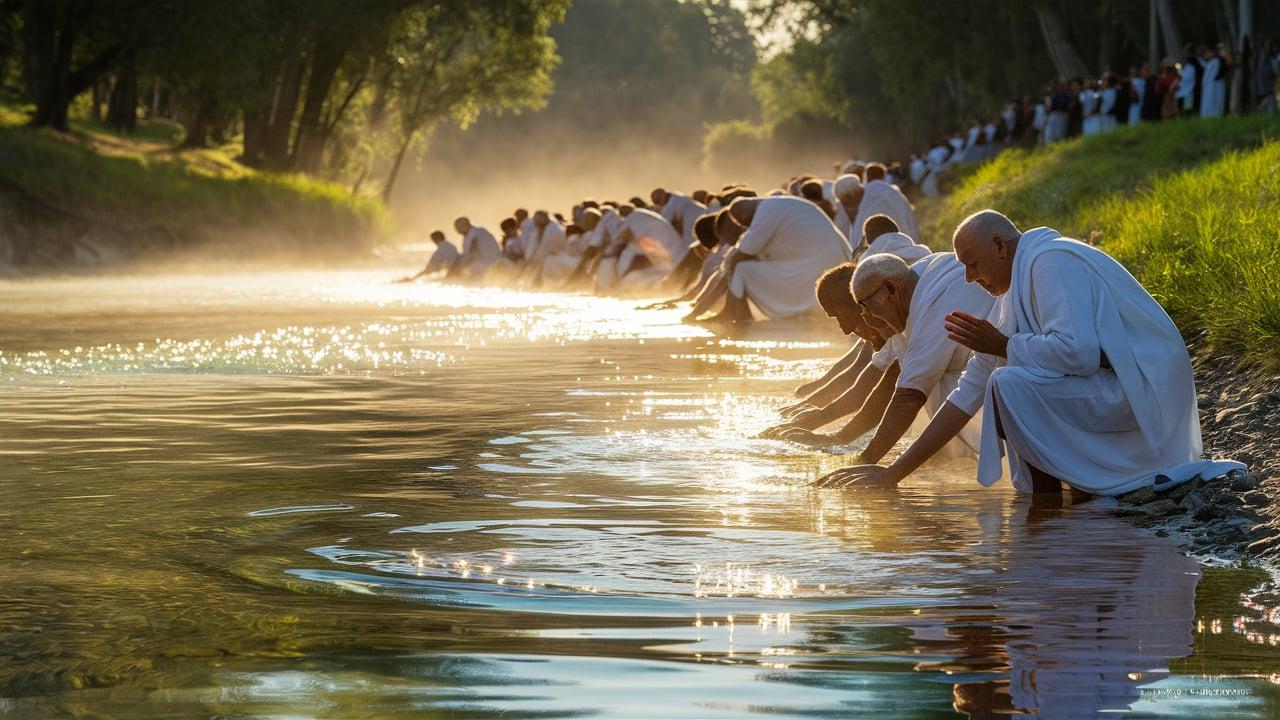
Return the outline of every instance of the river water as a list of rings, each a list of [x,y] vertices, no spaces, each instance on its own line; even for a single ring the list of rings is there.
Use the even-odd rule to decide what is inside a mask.
[[[965,461],[927,468],[895,491],[814,490],[808,482],[849,458],[753,438],[800,380],[817,375],[843,348],[830,338],[778,327],[733,342],[678,323],[679,312],[640,311],[629,301],[439,286],[392,286],[385,272],[349,271],[4,281],[0,294],[0,717],[254,717],[270,718],[523,717],[987,717],[1023,713],[1045,717],[1280,717],[1280,609],[1259,600],[1257,572],[1200,567],[1166,539],[1136,529],[1101,506],[1039,507],[1003,488],[982,490]]]

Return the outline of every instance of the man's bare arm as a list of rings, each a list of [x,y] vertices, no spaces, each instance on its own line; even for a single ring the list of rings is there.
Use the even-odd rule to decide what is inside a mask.
[[[842,428],[831,435],[831,440],[840,443],[849,442],[876,428],[881,421],[895,391],[896,383],[900,373],[900,369],[896,361],[880,378],[873,389],[868,393],[863,404],[855,414]]]
[[[840,396],[858,380],[865,369],[871,367],[870,360],[874,352],[869,343],[861,342],[837,362],[838,371],[829,373],[818,387],[800,402],[819,407],[824,407]]]
[[[927,396],[917,389],[905,388],[896,388],[879,424],[877,431],[860,456],[859,461],[864,464],[876,463],[901,439],[927,400]]]
[[[972,416],[950,402],[945,402],[931,420],[925,429],[900,456],[889,465],[889,471],[899,478],[904,478],[923,464],[940,450],[964,428]]]

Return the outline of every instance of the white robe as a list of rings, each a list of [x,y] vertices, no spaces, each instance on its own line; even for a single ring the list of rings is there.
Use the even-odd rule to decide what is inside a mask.
[[[1139,125],[1141,117],[1141,110],[1145,98],[1146,88],[1146,79],[1141,77],[1135,77],[1131,79],[1131,84],[1133,88],[1133,95],[1136,95],[1136,99],[1132,99],[1128,111],[1127,124],[1131,126]]]
[[[541,229],[536,228],[532,236],[533,249],[526,261],[527,266],[538,268],[543,282],[557,283],[566,278],[576,265],[564,269],[569,261],[560,257],[569,248],[564,226],[552,219]]]
[[[1100,97],[1097,91],[1086,89],[1079,94],[1079,101],[1081,105],[1083,117],[1082,124],[1082,134],[1088,136],[1097,134],[1100,130],[1100,119],[1098,115],[1098,110]]]
[[[931,250],[927,246],[917,243],[910,237],[900,232],[882,234],[869,244],[861,256],[862,258],[881,253],[891,253],[901,258],[909,264],[914,263],[931,254]]]
[[[473,225],[464,236],[460,261],[464,275],[470,278],[478,278],[492,265],[502,257],[502,251],[497,241],[489,231],[482,227]]]
[[[1175,95],[1182,103],[1183,110],[1187,110],[1193,108],[1195,95],[1198,89],[1196,85],[1197,76],[1194,61],[1184,63],[1180,71],[1180,80],[1178,88]]]
[[[521,242],[521,247],[527,249],[531,246],[531,239],[536,232],[536,226],[532,217],[528,217],[521,222],[518,228],[518,237]],[[528,257],[527,251],[525,256]]]
[[[860,243],[858,236],[854,231],[853,222],[843,204],[836,200],[835,204],[836,212],[833,221],[837,228],[850,244],[851,248],[856,249]]]
[[[1007,360],[976,353],[950,401],[968,413],[985,408],[978,481],[989,487],[1002,477],[1001,457],[1007,452],[1015,488],[1028,492],[1031,487],[1028,463],[1082,490],[1098,495],[1116,495],[1156,484],[1169,485],[1208,471],[1218,474],[1243,465],[1201,461],[1201,438],[1192,368],[1183,338],[1162,308],[1126,270],[1105,253],[1044,227],[1023,234],[1016,249],[1011,287],[995,304],[990,319],[1009,339]],[[1001,440],[995,429],[996,406],[1007,440]],[[1112,368],[1100,367],[1104,353]]]
[[[962,311],[978,317],[986,317],[994,304],[995,299],[978,286],[965,282],[965,268],[952,253],[934,253],[912,264],[911,269],[919,278],[910,302],[904,330],[891,338],[873,357],[872,364],[884,371],[896,360],[901,368],[896,387],[916,390],[926,395],[925,412],[929,418],[938,411],[957,387],[973,353],[949,338],[944,326],[944,317],[954,311]],[[982,421],[980,416],[974,416],[959,434],[960,444],[953,444],[953,449],[971,457],[977,457],[980,446]]]
[[[667,203],[662,207],[660,215],[681,233],[686,245],[694,240],[693,231],[693,226],[697,219],[707,211],[706,207],[686,195],[675,193],[670,193]]]
[[[919,184],[923,179],[927,170],[927,165],[921,157],[916,157],[911,160],[909,168],[909,176],[912,183]]]
[[[460,256],[458,249],[451,243],[445,241],[437,244],[422,274],[429,274],[441,271],[447,271],[452,268]]]
[[[621,251],[618,269],[620,277],[628,273],[635,259],[642,256],[648,259],[653,268],[660,268],[668,271],[682,260],[688,248],[681,236],[671,224],[659,214],[647,209],[635,209],[623,221],[623,229],[630,230],[632,236],[626,247]]]
[[[757,258],[737,263],[730,278],[729,291],[736,297],[746,297],[769,318],[785,318],[805,313],[816,304],[814,289],[817,280],[827,269],[851,260],[850,244],[821,209],[809,201],[791,195],[762,198],[750,226],[739,239],[737,251]]]
[[[1226,95],[1226,78],[1215,78],[1221,67],[1221,60],[1216,56],[1204,63],[1204,71],[1202,77],[1201,100],[1201,117],[1220,117],[1224,114]]]
[[[601,257],[596,265],[595,276],[595,290],[600,293],[610,293],[619,280],[618,263],[625,244],[621,237],[624,226],[624,220],[613,208],[605,209],[591,241],[591,246],[599,248]]]
[[[1116,120],[1112,113],[1115,107],[1117,90],[1114,86],[1099,91],[1099,103],[1098,112],[1100,127],[1098,132],[1105,133],[1114,130],[1116,126]]]
[[[856,239],[851,242],[855,248],[861,243],[863,225],[869,217],[879,214],[886,215],[895,221],[900,231],[915,240],[920,239],[917,223],[910,203],[903,193],[892,185],[882,180],[875,180],[865,185],[863,197],[853,224],[853,230]]]

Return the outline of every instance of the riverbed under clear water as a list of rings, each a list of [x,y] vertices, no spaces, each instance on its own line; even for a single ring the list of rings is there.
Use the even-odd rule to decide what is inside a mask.
[[[434,285],[389,285],[387,271],[328,271],[2,281],[0,294],[0,717],[119,717],[385,718],[453,716],[743,717],[1280,717],[1280,610],[1257,595],[1261,572],[1201,567],[1174,544],[1093,505],[1039,508],[1004,485],[982,490],[966,460],[925,468],[895,491],[848,492],[812,489],[810,480],[851,458],[756,438],[799,382],[818,375],[845,348],[837,338],[777,327],[729,341],[677,322],[680,312],[640,311],[629,301]]]

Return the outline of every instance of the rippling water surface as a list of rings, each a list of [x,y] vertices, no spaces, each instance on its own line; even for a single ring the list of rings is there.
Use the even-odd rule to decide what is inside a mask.
[[[436,286],[390,286],[384,273],[292,273],[0,282],[0,684],[0,716],[333,718],[454,716],[785,717],[1278,717],[1280,708],[1280,609],[1257,592],[1259,574],[1199,567],[1166,539],[1138,531],[1100,507],[1037,508],[1005,489],[981,490],[964,462],[925,469],[896,492],[847,493],[811,489],[808,481],[848,459],[754,438],[800,378],[814,377],[843,347],[795,329],[773,328],[733,342],[678,324],[679,312],[640,311],[623,301]]]

